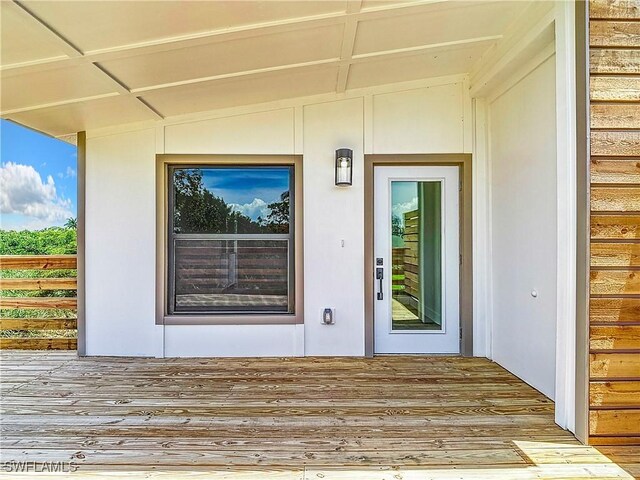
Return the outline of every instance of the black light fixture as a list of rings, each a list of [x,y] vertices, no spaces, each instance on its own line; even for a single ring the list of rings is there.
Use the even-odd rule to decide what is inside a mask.
[[[335,173],[335,186],[352,186],[352,167],[353,151],[350,149],[343,148],[336,150]]]

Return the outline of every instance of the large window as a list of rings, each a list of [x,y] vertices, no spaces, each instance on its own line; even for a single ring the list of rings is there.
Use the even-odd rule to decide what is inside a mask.
[[[295,314],[294,210],[294,169],[292,165],[251,166],[181,166],[169,166],[169,192],[168,239],[169,245],[167,310],[169,314]]]

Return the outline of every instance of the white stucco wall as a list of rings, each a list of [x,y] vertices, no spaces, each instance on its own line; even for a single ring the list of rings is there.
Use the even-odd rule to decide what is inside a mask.
[[[364,355],[364,204],[363,145],[363,102],[362,97],[336,102],[304,106],[304,152],[303,161],[304,181],[303,190],[305,199],[304,208],[305,329],[305,354],[310,355]],[[352,148],[354,165],[353,184],[350,188],[334,187],[335,152],[336,148]],[[320,324],[321,312],[326,307],[335,308],[336,323],[333,327]]]
[[[364,355],[364,216],[363,153],[464,153],[465,128],[472,120],[464,117],[466,97],[461,79],[419,82],[355,94],[292,101],[272,108],[256,107],[256,111],[245,108],[178,123],[162,123],[147,129],[128,131],[126,126],[115,132],[87,132],[86,274],[87,332],[87,355],[225,356],[320,355]],[[172,325],[164,327],[155,325],[155,155],[160,153],[185,154],[303,154],[305,325],[215,326]],[[354,185],[347,189],[334,186],[334,151],[341,147],[354,149]],[[321,325],[320,312],[323,307],[336,308],[336,326]]]
[[[500,96],[489,104],[491,220],[491,236],[492,246],[491,265],[493,280],[492,356],[494,360],[548,396],[554,398],[555,388],[557,277],[557,221],[555,69],[555,57],[552,56]],[[532,296],[533,291],[537,292],[537,297]]]
[[[86,351],[88,355],[120,355],[153,356],[157,354],[161,336],[154,322],[155,273],[153,266],[155,262],[155,130],[147,129],[139,131],[88,139],[86,165],[86,240],[85,247],[86,263],[85,278],[86,300]]]

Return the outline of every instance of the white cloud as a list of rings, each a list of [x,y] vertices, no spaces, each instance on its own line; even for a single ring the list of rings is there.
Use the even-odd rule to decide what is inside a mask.
[[[399,217],[402,224],[404,221],[404,213],[411,211],[416,210],[418,206],[418,201],[417,197],[413,197],[409,202],[394,204],[392,208],[392,214]]]
[[[254,198],[252,202],[244,204],[230,204],[230,205],[234,211],[237,211],[255,220],[260,216],[264,218],[269,214],[270,210],[267,204],[264,200],[258,198]]]
[[[57,174],[58,178],[62,179],[67,178],[72,178],[76,177],[76,172],[73,168],[68,166],[66,170],[66,172],[58,172]]]
[[[9,162],[0,166],[0,214],[16,214],[29,217],[31,224],[41,225],[45,222],[54,223],[61,222],[74,215],[71,211],[71,201],[58,196],[53,176],[48,176],[44,182],[39,173],[31,166]]]

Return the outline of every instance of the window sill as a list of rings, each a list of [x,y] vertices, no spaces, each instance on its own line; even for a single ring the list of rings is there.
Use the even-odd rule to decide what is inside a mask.
[[[290,314],[261,314],[255,315],[251,314],[247,315],[171,315],[162,317],[162,324],[167,325],[268,325],[291,324],[303,324],[303,319],[300,315]]]

